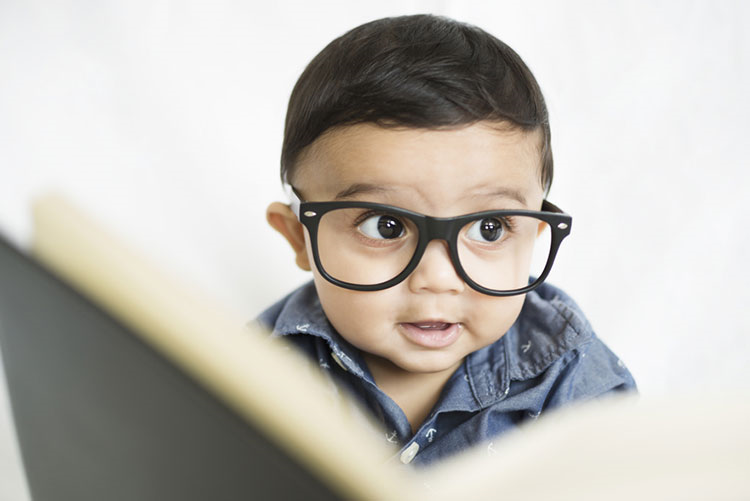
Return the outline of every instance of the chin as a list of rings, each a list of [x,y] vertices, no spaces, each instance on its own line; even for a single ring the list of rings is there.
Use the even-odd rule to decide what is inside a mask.
[[[394,362],[393,363],[405,371],[412,373],[436,373],[448,370],[452,372],[458,367],[463,360],[463,358],[436,356],[430,356],[420,360],[406,360],[402,363]]]

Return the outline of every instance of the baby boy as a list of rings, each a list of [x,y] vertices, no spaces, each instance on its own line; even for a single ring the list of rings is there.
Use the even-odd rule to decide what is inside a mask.
[[[382,19],[359,26],[330,43],[309,64],[297,82],[289,102],[281,164],[282,181],[289,187],[291,204],[272,203],[267,210],[268,222],[291,244],[298,267],[312,271],[313,280],[266,310],[258,320],[303,351],[368,407],[386,429],[384,439],[399,445],[401,462],[426,465],[509,430],[549,409],[617,391],[635,390],[635,383],[622,362],[597,338],[576,304],[562,291],[544,282],[560,245],[571,229],[571,218],[545,199],[553,174],[549,124],[545,102],[532,73],[512,49],[481,29],[441,17],[421,15]]]

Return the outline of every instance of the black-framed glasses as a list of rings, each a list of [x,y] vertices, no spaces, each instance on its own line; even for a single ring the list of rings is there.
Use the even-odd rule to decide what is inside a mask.
[[[450,258],[457,273],[470,287],[482,293],[494,296],[511,296],[528,292],[542,283],[549,273],[562,240],[570,233],[572,218],[547,200],[543,200],[542,211],[520,210],[492,210],[445,218],[432,217],[397,207],[377,203],[354,201],[320,202],[305,202],[300,200],[292,187],[288,191],[293,212],[309,232],[314,262],[321,275],[331,283],[351,290],[374,291],[389,288],[403,281],[418,265],[429,242],[436,239],[447,242]]]

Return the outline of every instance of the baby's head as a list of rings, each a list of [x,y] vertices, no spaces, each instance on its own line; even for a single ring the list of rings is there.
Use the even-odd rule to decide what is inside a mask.
[[[294,88],[289,104],[282,155],[281,179],[292,187],[292,207],[275,202],[268,209],[268,222],[290,241],[299,267],[311,270],[324,312],[337,331],[365,354],[368,364],[411,373],[453,371],[466,355],[499,339],[518,318],[526,292],[541,281],[529,283],[530,272],[545,278],[558,245],[569,229],[569,217],[549,212],[557,209],[543,200],[552,181],[552,159],[547,111],[540,89],[529,69],[512,49],[480,29],[438,16],[410,16],[378,20],[356,28],[330,43],[306,68]],[[534,248],[542,254],[539,270],[532,270]]]
[[[541,90],[529,69],[513,50],[495,37],[476,27],[445,18],[427,15],[416,15],[377,20],[355,28],[332,42],[312,60],[298,80],[289,102],[281,161],[282,182],[292,182],[302,163],[300,158],[313,142],[331,129],[368,122],[386,128],[455,129],[483,121],[498,123],[517,132],[535,132],[538,136],[539,178],[546,191],[552,182],[553,166],[547,110]]]

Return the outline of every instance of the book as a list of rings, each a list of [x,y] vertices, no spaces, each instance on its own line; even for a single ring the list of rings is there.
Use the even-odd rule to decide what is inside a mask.
[[[750,401],[748,394],[635,402],[631,399],[611,399],[568,408],[431,468],[417,471],[392,460],[395,451],[348,405],[337,405],[323,380],[307,367],[307,362],[221,307],[142,257],[61,196],[42,197],[33,207],[35,231],[31,253],[0,242],[0,340],[16,429],[30,491],[34,500],[426,499],[629,499],[637,496],[655,499],[749,499],[750,485],[744,478],[750,469]]]

